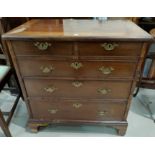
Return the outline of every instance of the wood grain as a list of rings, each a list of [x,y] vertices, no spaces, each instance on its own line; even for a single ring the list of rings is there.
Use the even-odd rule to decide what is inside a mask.
[[[71,67],[71,64],[78,61],[68,60],[69,61],[63,60],[51,60],[43,59],[35,60],[29,57],[28,58],[24,57],[24,59],[18,58],[18,61],[20,68],[23,77],[43,76],[48,77],[69,77],[86,78],[90,78],[103,79],[101,80],[108,79],[123,79],[121,78],[131,79],[135,76],[134,75],[136,67],[136,63],[131,62],[111,61],[95,61],[81,60],[77,62],[81,62],[83,66],[79,69],[77,70]]]
[[[103,40],[117,40],[142,41],[146,41],[152,39],[152,37],[146,32],[145,32],[135,24],[128,20],[109,20],[104,22],[100,22],[97,20],[78,20],[64,19],[60,20],[54,19],[56,20],[31,20],[24,24],[10,31],[1,37],[5,38],[3,39],[20,40],[38,39],[63,40],[83,40],[81,39],[88,40],[94,39]]]
[[[52,102],[40,100],[39,101],[34,99],[32,99],[31,102],[31,107],[34,115],[34,119],[38,119],[46,121],[53,121],[54,123],[54,120],[61,121],[59,122],[66,120],[84,120],[91,121],[89,120],[111,121],[109,120],[121,121],[125,108],[125,103],[117,102],[98,102],[90,102],[74,100],[75,101],[70,100],[66,101]],[[79,108],[75,108],[74,105],[75,104],[79,104],[81,105]],[[55,110],[57,111],[54,112],[54,109]],[[53,109],[53,113],[52,112]]]
[[[89,123],[100,124],[113,127],[117,129],[119,135],[124,135],[127,128],[127,122],[126,120],[131,102],[132,96],[138,77],[143,66],[144,58],[146,55],[148,43],[152,41],[152,36],[130,21],[124,20],[117,20],[101,22],[94,20],[49,19],[51,20],[32,20],[18,27],[3,35],[2,38],[8,42],[10,51],[9,51],[21,85],[29,112],[29,116],[28,125],[32,130],[36,132],[40,126],[46,126],[52,123],[85,124]],[[100,117],[96,114],[100,111]]]

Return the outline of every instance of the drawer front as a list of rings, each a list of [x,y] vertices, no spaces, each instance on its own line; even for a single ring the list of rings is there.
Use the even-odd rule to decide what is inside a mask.
[[[140,43],[132,43],[122,42],[114,43],[108,42],[96,43],[92,42],[87,43],[81,42],[82,43],[78,43],[78,47],[79,55],[82,56],[98,56],[96,55],[100,56],[104,55],[105,56],[136,56],[140,55],[141,49],[142,44]]]
[[[40,97],[40,96],[44,97],[48,97],[61,98],[61,97],[66,98],[89,98],[108,99],[127,99],[129,95],[131,84],[131,82],[127,82],[107,81],[94,81],[74,80],[55,80],[47,79],[43,80],[31,79],[26,79],[24,80],[27,92],[29,97]]]
[[[136,63],[130,62],[124,62],[104,61],[64,61],[44,60],[29,60],[27,59],[23,60],[19,58],[18,60],[22,76],[43,76],[62,77],[75,77],[73,76],[85,78],[89,77],[94,78],[99,78],[103,79],[110,78],[133,78],[136,66]]]
[[[12,41],[13,48],[17,56],[18,55],[61,55],[59,56],[64,55],[72,55],[73,49],[72,51],[73,45],[74,44],[67,42],[57,42],[35,41]]]
[[[93,102],[72,101],[61,101],[57,102],[51,101],[41,101],[31,100],[30,102],[31,110],[32,108],[33,117],[36,119],[46,120],[58,122],[62,120],[87,120],[92,121],[90,120],[103,121],[113,121],[122,120],[125,110],[126,104],[124,103],[115,103]]]
[[[97,42],[80,42],[76,43],[72,42],[65,42],[37,41],[12,41],[13,48],[16,54],[19,55],[42,55],[65,56],[69,56],[74,55],[74,52],[79,53],[80,56],[136,56],[140,55],[142,43],[133,43],[121,42],[117,43]]]

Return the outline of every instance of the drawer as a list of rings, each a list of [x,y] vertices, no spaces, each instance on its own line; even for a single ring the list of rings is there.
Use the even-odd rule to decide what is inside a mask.
[[[141,43],[137,43],[121,42],[116,43],[110,42],[102,42],[98,43],[90,42],[80,42],[82,43],[78,43],[78,47],[79,55],[82,56],[113,56],[136,56],[140,55],[141,51],[142,44]]]
[[[30,99],[30,104],[34,119],[47,120],[55,122],[71,120],[75,120],[92,121],[118,121],[123,119],[124,111],[125,113],[126,104],[124,103],[120,103],[110,102],[112,103],[104,102],[96,102],[88,101],[90,102],[82,101],[69,101],[71,100],[67,101],[45,101],[32,99],[31,101]]]
[[[45,97],[64,98],[89,98],[108,99],[127,99],[129,95],[131,84],[131,82],[109,81],[99,81],[71,80],[61,80],[43,79],[26,79],[24,80],[27,92],[29,97]]]
[[[90,78],[88,77],[95,78],[99,78],[103,79],[108,78],[133,78],[135,71],[136,67],[136,63],[131,62],[107,61],[78,61],[80,62],[72,61],[66,61],[62,60],[57,61],[51,60],[39,60],[23,59],[19,59],[22,57],[18,58],[18,62],[21,69],[22,76],[43,76],[62,77],[75,77]]]
[[[74,50],[72,50],[73,46],[72,43],[66,42],[53,42],[49,41],[51,42],[41,41],[12,41],[12,45],[14,50],[17,56],[18,55],[61,55],[59,56],[64,55],[72,55],[72,51]]]

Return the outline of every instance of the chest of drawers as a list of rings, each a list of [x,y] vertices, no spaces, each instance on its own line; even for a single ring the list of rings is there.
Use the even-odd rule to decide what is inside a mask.
[[[35,131],[37,131],[40,126],[46,126],[53,123],[78,124],[96,124],[110,126],[116,128],[119,135],[124,135],[128,125],[126,120],[132,96],[136,82],[139,76],[146,51],[148,42],[152,40],[152,37],[133,23],[129,21],[110,21],[100,22],[93,20],[32,20],[24,24],[3,35],[3,39],[7,40],[12,60],[17,73],[24,97],[29,113],[28,127]]]

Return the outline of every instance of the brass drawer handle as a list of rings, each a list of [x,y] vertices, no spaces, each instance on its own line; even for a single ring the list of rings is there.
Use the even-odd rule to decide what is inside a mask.
[[[76,81],[71,83],[73,84],[72,85],[77,88],[81,87],[83,85],[82,82]]]
[[[35,44],[34,42],[34,47],[35,45],[38,49],[44,51],[42,50],[47,50],[50,45],[51,47],[51,43],[45,42],[36,42]]]
[[[55,68],[52,66],[47,67],[49,66],[41,66],[40,69],[42,72],[43,73],[48,73],[52,72]]]
[[[49,109],[48,111],[52,114],[56,114],[58,111],[58,109]]]
[[[111,89],[106,89],[102,88],[97,90],[100,94],[105,95],[109,93],[110,91],[111,93]]]
[[[107,111],[103,110],[105,111],[99,111],[98,114],[100,116],[105,116],[107,113]]]
[[[77,109],[81,107],[83,105],[80,103],[75,103],[74,102],[73,107]]]
[[[73,62],[72,64],[71,62],[71,67],[77,70],[83,66],[83,64],[79,62]]]
[[[45,88],[44,89],[45,91],[49,93],[53,93],[57,88],[53,86]]]
[[[114,43],[103,43],[105,44],[101,44],[101,48],[102,47],[107,51],[111,51],[115,49],[116,46],[117,48],[118,44]]]
[[[103,66],[99,68],[99,72],[100,71],[105,75],[111,74],[114,69],[113,67],[105,67]]]

